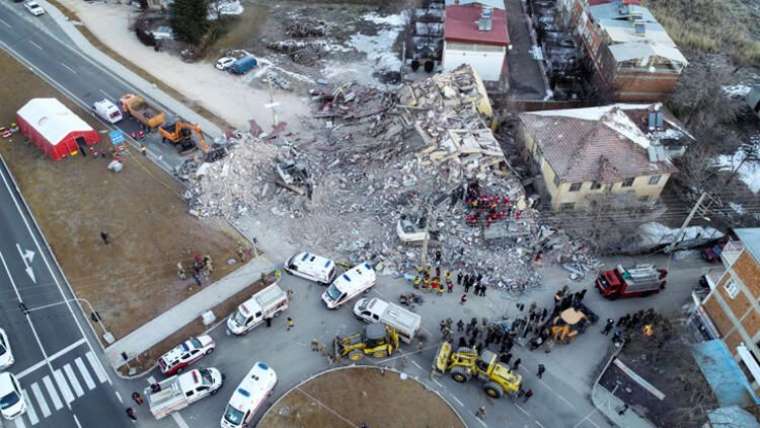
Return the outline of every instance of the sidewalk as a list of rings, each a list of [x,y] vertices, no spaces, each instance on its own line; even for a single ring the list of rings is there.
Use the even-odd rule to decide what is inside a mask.
[[[604,387],[597,383],[592,389],[591,398],[594,406],[616,426],[628,428],[656,428],[653,424],[638,415],[633,408],[628,408],[622,416],[618,413],[623,409],[624,403]]]
[[[138,328],[105,349],[105,354],[112,367],[116,369],[125,363],[121,353],[126,353],[130,361],[164,339],[199,317],[204,312],[221,303],[260,278],[263,273],[269,273],[275,269],[275,265],[266,256],[262,255],[250,261],[246,265],[203,289],[157,317]],[[227,314],[214,314],[218,316]]]
[[[216,125],[161,90],[154,84],[147,81],[114,59],[97,49],[79,32],[74,24],[60,11],[44,0],[40,0],[39,2],[64,33],[72,40],[81,53],[88,57],[105,69],[111,72],[117,78],[134,87],[138,93],[151,99],[165,109],[192,122],[200,125],[204,132],[213,138],[223,136],[223,131]],[[55,36],[54,32],[50,33]]]

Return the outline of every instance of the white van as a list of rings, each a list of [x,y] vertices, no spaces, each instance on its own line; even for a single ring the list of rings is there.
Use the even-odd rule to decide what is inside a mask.
[[[307,252],[302,252],[291,257],[286,263],[284,269],[291,274],[297,276],[316,282],[322,285],[329,285],[334,279],[336,274],[335,263],[330,259]]]
[[[406,343],[411,343],[421,327],[422,318],[419,314],[412,312],[397,305],[383,300],[379,298],[362,298],[357,301],[353,309],[354,315],[361,320],[370,323],[381,323],[393,328],[398,332],[400,339]]]
[[[227,319],[227,327],[228,331],[236,335],[241,335],[246,333],[263,322],[268,318],[272,318],[277,316],[288,308],[288,297],[286,292],[276,282],[254,294],[251,298],[239,305],[237,310]]]
[[[265,400],[273,391],[277,382],[277,375],[273,369],[263,362],[256,362],[253,367],[248,373],[235,390],[225,410],[221,423],[221,428],[235,428],[248,427],[255,413]]]
[[[121,112],[117,106],[108,99],[104,99],[95,102],[92,107],[99,117],[109,123],[114,124],[122,120],[123,116]]]
[[[376,275],[374,270],[366,261],[356,266],[337,277],[322,295],[322,299],[329,309],[334,309],[355,297],[360,293],[368,291],[376,283]]]

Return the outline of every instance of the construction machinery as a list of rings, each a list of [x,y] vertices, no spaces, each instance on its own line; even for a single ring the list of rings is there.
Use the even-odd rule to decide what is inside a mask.
[[[355,362],[359,361],[366,355],[376,358],[384,358],[399,350],[400,340],[397,332],[394,328],[378,323],[366,325],[363,332],[359,332],[346,336],[337,336],[334,340],[334,356],[336,361],[340,361],[341,358],[346,357]]]
[[[598,316],[584,305],[577,304],[562,311],[555,317],[551,320],[549,328],[551,336],[557,343],[568,343],[575,339],[578,335],[584,332],[592,324],[598,320]]]
[[[165,122],[165,113],[147,102],[144,98],[134,94],[128,93],[119,98],[122,111],[135,119],[147,128],[152,129],[159,127]]]
[[[500,398],[506,394],[512,394],[520,390],[522,379],[521,375],[513,372],[505,364],[498,362],[497,354],[486,349],[479,354],[475,348],[460,347],[455,353],[450,342],[444,341],[440,345],[433,364],[434,371],[441,373],[449,372],[453,380],[459,383],[467,383],[473,376],[484,382],[483,389],[486,394],[493,398]]]
[[[209,147],[199,126],[179,119],[168,125],[159,127],[159,132],[164,142],[170,142],[176,145],[179,152],[184,152],[199,149],[205,154],[209,152]],[[195,133],[195,138],[192,137]]]

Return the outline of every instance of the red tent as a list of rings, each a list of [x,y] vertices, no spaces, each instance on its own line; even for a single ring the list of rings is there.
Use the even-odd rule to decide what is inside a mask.
[[[55,98],[34,98],[27,102],[17,113],[17,123],[21,132],[49,157],[54,160],[58,160],[70,156],[76,155],[81,147],[97,144],[100,139],[99,133],[90,126]]]

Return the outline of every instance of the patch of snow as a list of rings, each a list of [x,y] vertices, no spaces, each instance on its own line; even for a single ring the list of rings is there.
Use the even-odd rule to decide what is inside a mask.
[[[603,123],[613,130],[629,139],[638,145],[645,149],[649,148],[651,143],[650,138],[642,132],[640,128],[620,109],[614,108],[602,117]]]
[[[738,169],[738,178],[748,186],[751,192],[756,193],[760,192],[760,163],[747,161]],[[740,150],[732,155],[724,155],[718,156],[715,160],[716,165],[720,167],[725,171],[735,171],[739,166],[746,155],[743,151]]]
[[[723,92],[730,97],[735,97],[739,98],[740,97],[744,97],[750,92],[751,88],[750,86],[740,84],[734,85],[722,86]]]
[[[669,244],[673,242],[677,239],[679,228],[671,228],[656,222],[650,222],[642,225],[638,228],[642,248],[650,248],[665,244]],[[708,241],[722,237],[723,233],[716,229],[711,227],[692,226],[686,228],[680,242],[685,244],[691,241]]]
[[[743,215],[746,211],[742,205],[737,203],[731,202],[727,203],[733,211],[740,215]]]
[[[363,15],[362,20],[372,22],[379,25],[387,25],[395,27],[400,27],[404,25],[406,21],[405,15],[401,14],[385,16],[382,16],[374,12]]]
[[[647,109],[653,104],[632,104],[621,103],[604,106],[586,108],[566,109],[555,110],[537,111],[526,113],[543,116],[575,118],[583,120],[598,121],[611,110],[616,107],[622,110]]]

